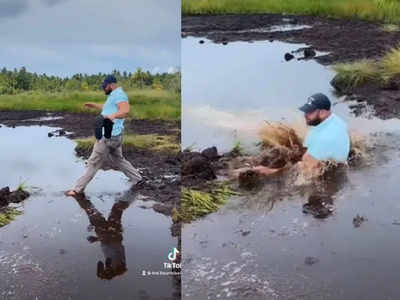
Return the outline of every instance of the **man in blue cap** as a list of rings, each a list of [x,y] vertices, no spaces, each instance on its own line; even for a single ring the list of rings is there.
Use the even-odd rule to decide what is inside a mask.
[[[101,87],[106,95],[108,96],[106,102],[103,104],[94,103],[90,102],[85,104],[86,107],[100,109],[103,117],[113,122],[112,130],[110,138],[103,137],[95,142],[92,153],[88,160],[88,166],[85,173],[78,181],[73,189],[66,192],[67,196],[76,196],[83,193],[85,188],[95,175],[99,169],[107,170],[112,169],[121,171],[134,182],[134,187],[139,187],[144,183],[143,179],[138,170],[133,167],[130,162],[125,159],[122,154],[122,134],[124,126],[124,118],[128,116],[130,109],[128,98],[122,88],[117,86],[117,81],[114,75],[108,75],[104,80]]]
[[[331,111],[331,103],[328,97],[320,92],[309,97],[307,103],[299,108],[304,114],[306,122],[311,128],[308,133],[304,142],[304,147],[306,148],[306,152],[303,156],[301,161],[298,163],[298,167],[309,170],[318,169],[322,161],[332,160],[341,163],[347,163],[350,147],[350,139],[346,123],[339,117]],[[251,168],[258,173],[264,175],[269,175],[277,172],[281,169],[273,169],[262,166]]]

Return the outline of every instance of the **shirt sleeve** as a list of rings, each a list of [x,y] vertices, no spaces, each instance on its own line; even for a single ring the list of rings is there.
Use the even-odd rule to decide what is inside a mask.
[[[123,102],[128,102],[128,98],[125,92],[121,92],[120,94],[119,92],[117,96],[116,94],[115,100],[115,104],[117,104]]]

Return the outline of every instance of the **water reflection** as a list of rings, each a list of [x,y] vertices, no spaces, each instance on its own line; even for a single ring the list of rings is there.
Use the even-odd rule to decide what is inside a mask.
[[[90,224],[92,225],[97,236],[88,236],[87,239],[90,243],[100,242],[101,248],[104,255],[105,261],[98,261],[97,266],[97,276],[102,279],[112,279],[117,276],[123,274],[127,271],[125,251],[125,247],[122,243],[123,239],[123,229],[121,221],[122,215],[125,209],[127,209],[133,201],[133,199],[129,201],[118,201],[112,206],[111,211],[107,219],[103,215],[93,204],[87,197],[81,196],[83,197],[74,197],[79,205],[87,214]]]

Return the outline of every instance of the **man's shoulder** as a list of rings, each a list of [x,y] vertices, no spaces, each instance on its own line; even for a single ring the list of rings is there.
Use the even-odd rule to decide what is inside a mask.
[[[127,101],[128,101],[128,97],[127,95],[121,87],[117,88],[113,94],[113,98],[116,100],[122,100],[120,99]]]

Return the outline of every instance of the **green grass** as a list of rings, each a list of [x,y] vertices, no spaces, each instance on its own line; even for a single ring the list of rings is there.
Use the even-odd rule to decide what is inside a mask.
[[[381,58],[375,61],[366,59],[349,63],[342,63],[336,64],[332,67],[337,73],[334,80],[338,82],[343,83],[347,86],[352,88],[360,86],[368,82],[376,82],[382,84],[388,83],[393,80],[400,80],[400,46],[392,49]]]
[[[386,82],[396,78],[400,78],[400,47],[398,47],[391,50],[382,58],[380,62],[382,71],[381,74],[382,80]]]
[[[2,227],[8,224],[13,220],[15,219],[15,217],[23,213],[14,208],[10,208],[8,207],[6,208],[0,209],[0,227]]]
[[[232,191],[227,185],[221,185],[217,187],[209,193],[190,189],[183,187],[182,190],[181,211],[176,214],[175,219],[179,219],[185,223],[189,223],[194,220],[198,218],[206,215],[213,212],[217,211],[222,205],[226,203],[227,199],[232,195],[237,195],[237,193]]]
[[[123,136],[123,147],[129,148],[130,147],[151,150],[149,151],[164,152],[171,152],[175,153],[180,151],[180,146],[177,142],[175,136],[164,136],[152,134],[142,135],[138,135],[128,134]],[[76,151],[87,151],[91,150],[93,146],[95,141],[95,137],[89,137],[91,138],[76,139],[77,144]]]
[[[103,92],[66,92],[56,93],[30,92],[22,93],[15,95],[0,95],[0,110],[41,110],[50,111],[73,112],[77,113],[82,112],[89,112],[98,113],[98,110],[86,108],[82,105],[86,102],[90,102],[105,103],[106,97]],[[175,120],[179,120],[181,113],[181,106],[180,95],[169,91],[162,90],[142,89],[127,92],[131,105],[131,109],[130,116],[139,119],[152,119]]]
[[[379,72],[378,65],[375,61],[363,59],[363,60],[351,63],[340,63],[333,66],[333,68],[337,73],[336,80],[341,82],[345,82],[347,86],[352,87],[360,86],[370,81],[377,80],[380,76]]]
[[[396,24],[386,24],[382,25],[382,30],[388,32],[396,32],[400,30],[400,26]]]
[[[350,18],[357,18],[376,21],[384,21],[390,23],[400,23],[400,2],[397,0],[182,0],[182,15],[227,14],[274,13],[280,13],[310,15],[329,17]]]

